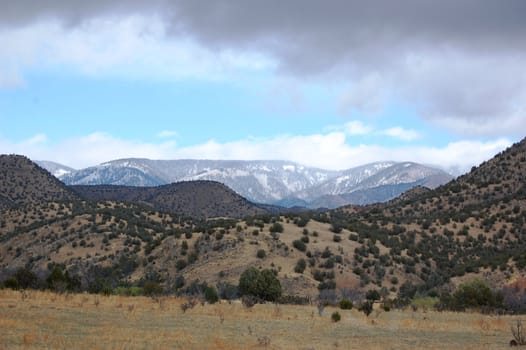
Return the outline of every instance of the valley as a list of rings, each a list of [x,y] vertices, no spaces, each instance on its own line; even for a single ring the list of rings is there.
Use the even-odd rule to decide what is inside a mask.
[[[416,186],[394,200],[365,206],[347,205],[333,210],[297,211],[253,204],[219,182],[199,180],[152,187],[116,186],[112,185],[66,186],[45,170],[23,156],[2,156],[2,213],[0,221],[0,279],[5,289],[31,289],[73,293],[85,291],[95,295],[145,295],[177,305],[187,298],[214,305],[218,299],[229,304],[215,307],[207,306],[199,317],[210,318],[209,312],[227,313],[232,302],[247,304],[238,310],[242,318],[269,312],[268,300],[293,313],[304,313],[316,307],[338,309],[345,301],[355,305],[351,314],[344,313],[343,323],[331,326],[329,319],[312,314],[312,324],[327,323],[324,327],[338,327],[342,324],[363,322],[364,332],[370,327],[392,327],[410,317],[405,308],[448,310],[483,310],[487,313],[526,313],[524,282],[526,278],[526,186],[523,175],[526,170],[526,138],[457,179],[435,189]],[[267,279],[265,283],[277,283],[276,294],[247,294],[242,279],[256,272]],[[268,327],[283,327],[280,315],[272,319]],[[370,318],[374,309],[386,316]],[[283,340],[271,331],[274,343]],[[443,314],[438,313],[423,317],[441,318]],[[277,348],[292,346],[280,343]],[[327,348],[318,342],[316,348]],[[118,304],[133,302],[127,299]]]

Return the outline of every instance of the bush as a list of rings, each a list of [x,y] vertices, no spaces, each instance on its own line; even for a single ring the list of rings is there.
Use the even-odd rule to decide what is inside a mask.
[[[364,301],[366,302],[362,303],[359,309],[359,311],[361,311],[367,316],[368,316],[372,313],[373,309],[373,302],[369,300],[370,301]]]
[[[282,233],[283,231],[283,227],[280,223],[276,222],[270,226],[269,231],[271,232],[278,233]]]
[[[186,268],[187,264],[187,261],[183,259],[180,259],[176,261],[176,269],[179,271],[185,268]]]
[[[281,295],[282,291],[280,282],[276,277],[273,271],[265,269],[260,272],[257,268],[251,267],[243,272],[240,277],[239,284],[239,290],[241,295],[251,295],[266,301],[276,301]]]
[[[144,283],[143,290],[145,295],[150,296],[158,295],[162,293],[163,291],[162,287],[161,286],[158,282],[151,281],[147,281]]]
[[[454,293],[453,296],[454,308],[459,309],[482,307],[497,307],[499,303],[491,289],[482,281],[477,279],[461,284]]]
[[[266,257],[266,253],[264,249],[259,249],[257,252],[256,256],[258,256],[256,257],[262,259]]]
[[[14,277],[8,277],[8,278],[4,280],[3,284],[5,288],[9,288],[14,290],[18,290],[19,286],[17,279]]]
[[[294,269],[295,272],[298,273],[303,273],[306,267],[306,262],[304,258],[298,260]]]
[[[347,299],[342,299],[339,304],[341,309],[345,310],[349,310],[353,308],[353,302]]]
[[[370,290],[366,292],[366,299],[374,302],[375,301],[380,299],[380,293],[376,290]]]
[[[332,313],[331,318],[333,322],[339,322],[341,319],[341,314],[340,316],[339,312],[336,311]]]
[[[306,244],[301,240],[296,240],[294,241],[293,242],[293,247],[299,250],[300,251],[305,252],[306,250]]]
[[[204,294],[204,296],[207,302],[211,304],[213,304],[219,301],[219,298],[218,293],[215,287],[211,286],[209,286],[205,289]]]
[[[37,288],[38,284],[39,281],[37,276],[30,270],[26,268],[20,268],[15,272],[14,276],[18,282],[18,284],[19,288],[24,289],[33,288]]]

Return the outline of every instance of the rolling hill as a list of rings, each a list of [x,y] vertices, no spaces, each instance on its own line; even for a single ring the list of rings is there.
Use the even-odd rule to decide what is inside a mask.
[[[274,269],[286,294],[313,297],[326,291],[363,293],[373,289],[401,298],[409,298],[416,294],[435,296],[453,290],[460,282],[476,277],[482,278],[495,288],[526,278],[526,181],[523,175],[526,170],[526,140],[522,140],[459,178],[433,190],[418,186],[386,203],[363,206],[348,206],[328,211],[260,215],[242,220],[233,218],[180,217],[169,212],[174,208],[170,196],[180,190],[172,185],[139,190],[114,186],[74,187],[77,194],[94,200],[65,202],[47,201],[26,201],[32,205],[3,210],[0,222],[0,269],[4,277],[18,267],[24,266],[45,275],[49,264],[59,264],[73,276],[79,276],[84,289],[95,290],[105,284],[112,287],[155,281],[167,291],[187,292],[194,284],[204,282],[223,288],[236,284],[241,273],[249,267]],[[26,174],[27,189],[38,188]],[[3,170],[8,173],[19,171],[16,167]],[[189,199],[196,189],[187,188]],[[216,183],[206,183],[213,187],[223,186]]]

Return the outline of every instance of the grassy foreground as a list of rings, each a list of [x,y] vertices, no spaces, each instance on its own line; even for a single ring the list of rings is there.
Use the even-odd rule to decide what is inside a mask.
[[[457,349],[507,349],[511,336],[510,325],[517,318],[508,316],[489,316],[473,313],[465,313],[409,311],[374,312],[368,317],[355,310],[338,310],[342,317],[340,323],[331,322],[331,313],[338,309],[326,308],[320,317],[316,306],[301,306],[264,304],[248,309],[239,303],[199,304],[183,313],[180,305],[187,300],[173,297],[150,298],[144,297],[105,296],[82,294],[56,294],[49,292],[0,290],[0,349],[255,349]]]

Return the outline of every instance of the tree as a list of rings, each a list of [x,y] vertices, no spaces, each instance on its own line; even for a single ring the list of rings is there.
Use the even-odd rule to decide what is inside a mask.
[[[273,271],[266,269],[260,271],[253,267],[251,267],[243,272],[240,277],[239,286],[240,295],[252,295],[266,301],[276,301],[281,295],[282,291],[280,283]]]
[[[15,277],[18,282],[18,287],[22,289],[32,288],[36,288],[38,285],[38,277],[30,270],[26,268],[19,268],[15,273],[14,277]]]
[[[297,273],[303,273],[306,267],[306,263],[305,259],[302,258],[298,260],[296,266],[295,265],[294,271]]]
[[[380,299],[380,293],[376,290],[368,290],[366,294],[366,299],[371,301],[373,302]]]
[[[270,226],[269,229],[270,232],[282,233],[283,231],[283,227],[280,223],[276,222]]]
[[[207,302],[211,304],[212,304],[216,303],[219,299],[218,293],[215,287],[211,286],[209,286],[205,289],[204,294],[204,296]]]
[[[477,307],[486,306],[492,307],[497,306],[497,301],[492,291],[483,281],[478,279],[474,279],[474,280],[461,284],[453,294],[453,299],[456,307],[460,309]]]

